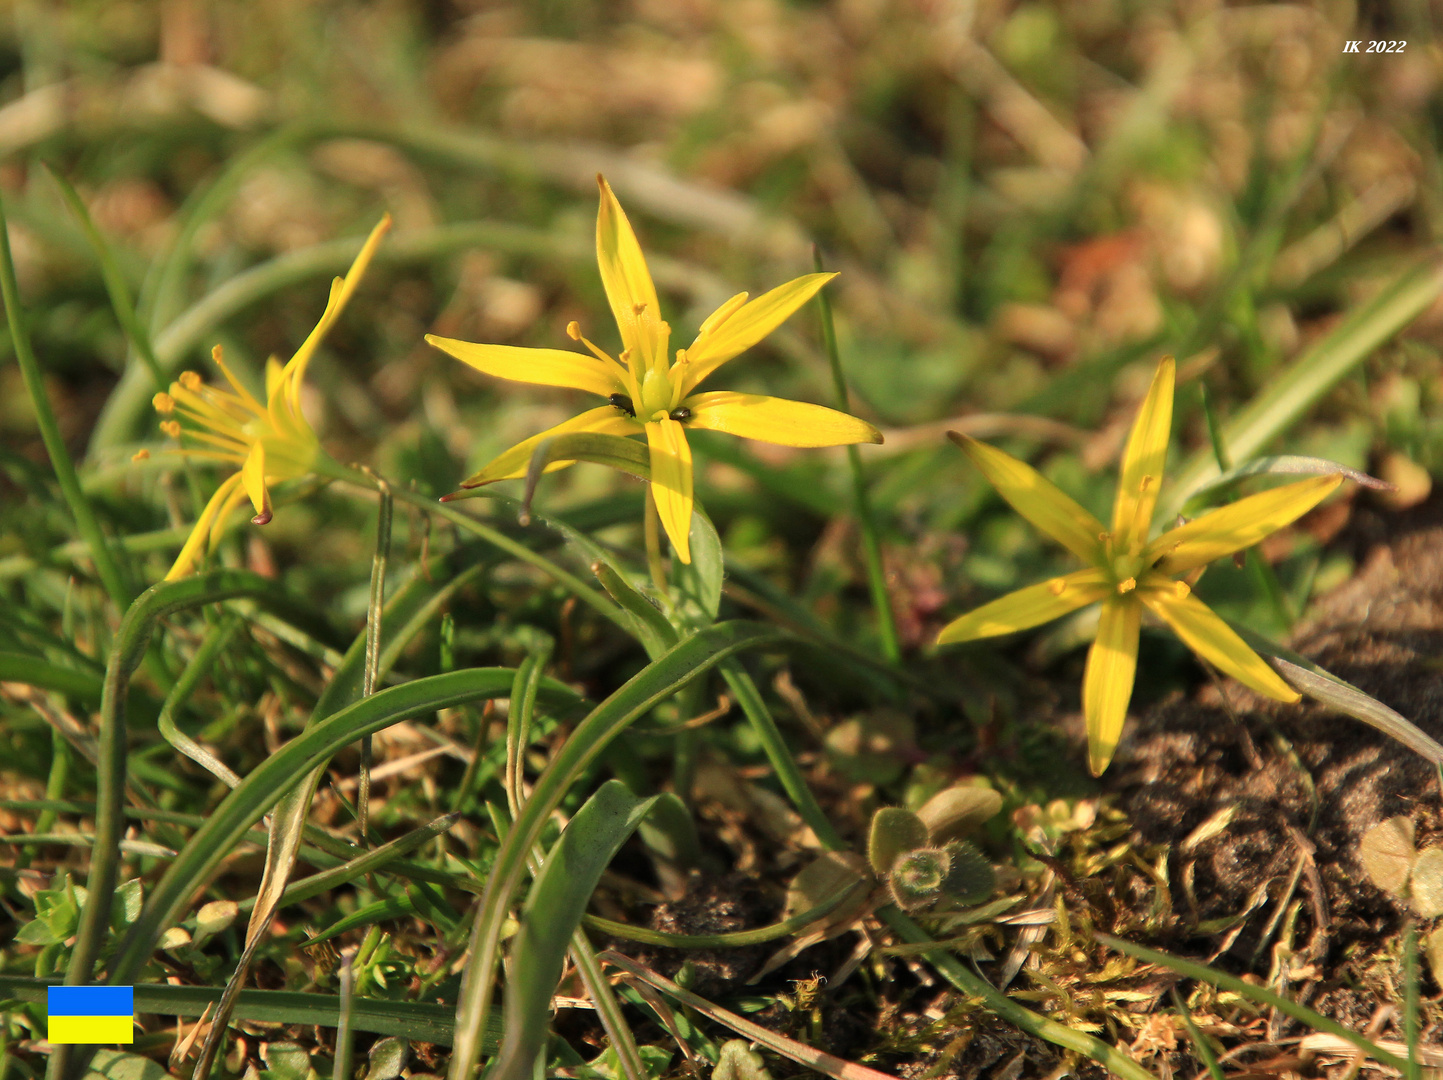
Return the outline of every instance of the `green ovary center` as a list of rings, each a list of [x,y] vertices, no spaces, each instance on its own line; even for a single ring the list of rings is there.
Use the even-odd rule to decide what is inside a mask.
[[[672,389],[670,381],[666,373],[654,369],[645,373],[640,390],[640,399],[637,410],[638,418],[645,422],[664,419],[671,407]]]

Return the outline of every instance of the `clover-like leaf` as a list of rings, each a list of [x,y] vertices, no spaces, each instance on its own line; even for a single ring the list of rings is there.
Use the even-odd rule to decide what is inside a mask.
[[[931,845],[939,846],[974,831],[999,811],[1003,801],[1000,794],[989,788],[967,785],[958,785],[944,789],[933,796],[916,812],[928,830]]]
[[[899,907],[909,911],[929,906],[942,897],[952,860],[946,849],[924,848],[907,852],[896,861],[887,880],[893,898]]]
[[[881,877],[889,873],[900,856],[910,851],[928,846],[928,828],[919,816],[905,809],[896,807],[885,807],[875,812],[871,824],[868,849],[868,858],[874,871]]]
[[[1420,853],[1413,864],[1410,897],[1410,904],[1421,917],[1428,918],[1443,914],[1443,848],[1431,847]]]
[[[956,841],[946,845],[944,849],[948,854],[950,865],[942,885],[942,891],[949,900],[964,906],[976,904],[988,898],[996,887],[996,875],[991,865],[982,853],[971,843],[964,841]]]
[[[1369,829],[1362,838],[1359,849],[1359,858],[1370,880],[1379,888],[1393,896],[1403,896],[1416,854],[1414,844],[1415,828],[1411,819],[1400,815],[1383,821]]]

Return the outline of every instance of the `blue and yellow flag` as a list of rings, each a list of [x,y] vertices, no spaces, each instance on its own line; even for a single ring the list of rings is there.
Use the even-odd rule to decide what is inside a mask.
[[[47,990],[47,1041],[53,1044],[130,1044],[134,1041],[133,986],[49,986]]]

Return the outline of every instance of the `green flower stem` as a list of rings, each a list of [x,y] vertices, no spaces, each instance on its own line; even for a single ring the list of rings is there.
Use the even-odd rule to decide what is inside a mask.
[[[855,509],[862,535],[865,566],[877,621],[877,627],[883,654],[893,665],[901,661],[901,648],[887,584],[876,521],[870,504],[859,448],[855,445],[847,445],[847,451],[853,487]],[[824,344],[830,363],[839,409],[850,413],[849,393],[840,358],[831,306],[825,290],[816,293],[820,313]],[[814,247],[813,255],[816,272],[823,272],[820,251]]]
[[[393,488],[392,497],[426,512],[441,517],[512,556],[533,566],[547,574],[604,617],[629,632],[628,618],[621,608],[560,566],[499,531],[449,505],[404,488]],[[315,468],[318,474],[370,491],[376,491],[376,482],[362,472],[338,464],[322,455]]]
[[[85,904],[82,909],[75,944],[65,976],[66,985],[87,984],[94,980],[94,969],[109,923],[111,905],[118,881],[120,846],[124,823],[123,799],[126,782],[126,707],[129,679],[144,658],[153,632],[159,620],[178,611],[242,595],[262,599],[275,593],[274,583],[248,571],[224,569],[153,586],[128,607],[113,643],[106,668],[100,716],[94,843]],[[47,1080],[60,1080],[67,1075],[71,1047],[57,1045],[47,1068]]]
[[[386,569],[391,545],[393,498],[389,485],[378,477],[375,482],[379,493],[377,530],[371,575],[366,628],[365,655],[362,679],[361,697],[368,697],[375,691],[380,655]],[[359,839],[363,846],[369,842],[369,811],[373,747],[371,734],[361,739],[357,798]]]
[[[3,299],[16,359],[33,406],[38,426],[60,488],[81,537],[87,542],[99,576],[116,609],[125,611],[134,595],[83,492],[44,387],[43,378],[24,323],[3,203],[0,199],[0,295]]]

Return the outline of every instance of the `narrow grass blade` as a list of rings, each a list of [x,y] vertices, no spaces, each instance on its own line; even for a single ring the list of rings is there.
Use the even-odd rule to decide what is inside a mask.
[[[351,1017],[354,1030],[401,1037],[416,1041],[449,1045],[453,1039],[454,1009],[448,1005],[360,998],[354,1001]],[[245,990],[239,994],[234,1014],[235,1020],[337,1028],[340,1016],[338,996],[308,992]],[[138,983],[133,989],[136,1013],[197,1018],[220,999],[221,988]],[[0,974],[0,998],[44,1004],[47,986],[56,985],[55,981]],[[491,1016],[484,1027],[482,1039],[487,1052],[494,1052],[500,1041],[500,1016]]]
[[[622,782],[612,779],[601,786],[576,813],[546,857],[528,895],[512,950],[503,1017],[505,1034],[500,1051],[489,1073],[493,1080],[527,1080],[546,1039],[551,1012],[551,999],[560,978],[568,946],[603,871],[652,806],[656,798],[638,800]]]
[[[1419,976],[1417,930],[1410,920],[1403,936],[1404,986],[1404,1000],[1403,1021],[1405,1041],[1407,1050],[1407,1062],[1404,1072],[1405,1080],[1421,1080],[1421,1062],[1419,1053],[1420,1031],[1419,1004]]]
[[[1228,620],[1229,624],[1255,652],[1271,659],[1272,664],[1294,689],[1335,710],[1372,726],[1393,738],[1438,766],[1443,766],[1443,747],[1402,715],[1298,653],[1276,643],[1245,626]]]
[[[776,1053],[835,1080],[896,1080],[894,1076],[834,1056],[765,1028],[683,989],[659,974],[614,951],[601,953],[601,959],[662,992],[676,1001],[729,1028]]]
[[[1174,1006],[1183,1021],[1186,1030],[1198,1056],[1204,1063],[1212,1080],[1226,1080],[1225,1075],[1207,1038],[1197,1026],[1177,990],[1174,986],[1170,992]]]
[[[859,448],[849,444],[847,451],[853,487],[854,507],[862,536],[865,565],[883,654],[890,663],[897,664],[901,657],[901,647],[886,581],[878,528],[868,495]],[[850,400],[845,376],[840,357],[831,306],[826,290],[822,288],[816,295],[821,321],[824,345],[830,363],[839,410],[850,413]],[[816,272],[822,272],[823,266],[819,249],[813,247],[813,259]]]
[[[1368,1039],[1325,1016],[1262,987],[1248,983],[1239,978],[1198,963],[1144,947],[1106,934],[1096,933],[1095,937],[1101,943],[1129,956],[1236,993],[1252,1002],[1270,1007],[1309,1027],[1340,1037],[1381,1063],[1406,1072],[1408,1066],[1402,1059],[1384,1050]]]
[[[504,785],[512,818],[518,817],[524,798],[524,755],[531,742],[531,729],[535,712],[536,696],[545,667],[550,658],[553,646],[549,638],[535,646],[518,667],[511,694],[507,726],[507,755]]]
[[[1240,466],[1230,468],[1186,496],[1186,506],[1199,505],[1212,496],[1221,494],[1244,478],[1261,475],[1307,476],[1312,475],[1341,475],[1371,490],[1388,490],[1393,485],[1340,463],[1321,458],[1297,455],[1276,455],[1256,458]]]
[[[537,485],[542,475],[553,463],[590,462],[610,467],[644,481],[650,481],[650,457],[646,444],[630,438],[597,432],[573,432],[552,437],[538,444],[532,454],[527,470],[519,520],[523,526],[531,523],[530,509]]]
[[[475,668],[416,680],[383,690],[351,705],[317,723],[279,749],[243,779],[207,819],[153,889],[142,912],[120,944],[108,978],[112,984],[126,984],[138,974],[165,928],[175,923],[181,910],[230,850],[288,789],[343,747],[363,736],[416,716],[509,692],[515,671],[502,668]],[[565,709],[578,701],[573,691],[551,680],[544,680],[540,696],[554,708]]]
[[[585,932],[578,926],[573,933],[569,951],[578,973],[617,1055],[625,1080],[648,1080],[648,1074],[635,1038],[621,1010],[620,1003]]]
[[[3,201],[0,198],[0,296],[3,300],[16,360],[36,417],[36,422],[62,494],[82,539],[87,542],[99,577],[117,610],[126,611],[135,595],[83,491],[44,386],[43,377],[32,347],[21,306]]]
[[[198,684],[218,657],[224,652],[239,624],[232,617],[208,629],[206,635],[166,697],[157,720],[157,728],[164,739],[179,752],[197,763],[232,788],[239,784],[240,778],[210,751],[179,730],[175,722],[175,714],[188,700]]]
[[[368,696],[374,692],[380,663],[380,648],[384,606],[385,578],[391,543],[393,502],[389,486],[378,478],[379,503],[375,550],[372,565],[365,635],[366,639],[365,656],[361,695]],[[358,794],[358,823],[361,842],[366,844],[368,836],[372,754],[372,737],[366,736],[361,740]]]
[[[19,683],[64,694],[86,704],[99,703],[104,681],[94,673],[56,663],[28,654],[12,652],[0,652],[0,681]]]
[[[339,980],[339,1018],[336,1037],[332,1080],[351,1080],[351,1063],[354,1043],[352,1021],[355,1001],[354,988],[354,972],[355,948],[348,948],[342,952]]]
[[[747,947],[768,942],[797,933],[821,919],[855,895],[857,890],[865,886],[865,882],[858,881],[853,887],[841,890],[820,904],[787,919],[760,928],[712,935],[691,935],[671,933],[619,922],[588,914],[581,919],[584,925],[613,937],[671,948],[706,950]]]
[[[1312,407],[1314,403],[1380,345],[1409,324],[1443,291],[1443,262],[1432,256],[1406,271],[1346,317],[1337,328],[1305,352],[1221,428],[1221,437],[1233,460],[1250,460]],[[1200,451],[1186,462],[1163,493],[1153,520],[1167,522],[1179,512],[1188,496],[1221,473],[1210,449]]]
[[[781,633],[771,628],[734,620],[710,627],[685,640],[643,669],[580,722],[538,779],[529,798],[496,854],[472,929],[470,960],[463,976],[462,996],[458,1006],[455,1050],[450,1067],[450,1080],[469,1080],[480,1056],[480,1023],[490,1008],[502,931],[512,899],[527,870],[527,859],[547,820],[588,765],[630,724],[717,664],[741,650],[765,647],[781,640]]]
[[[848,847],[816,799],[752,679],[740,663],[729,661],[722,665],[722,674],[748,719],[778,779],[798,813],[824,846],[831,850],[844,850]]]

